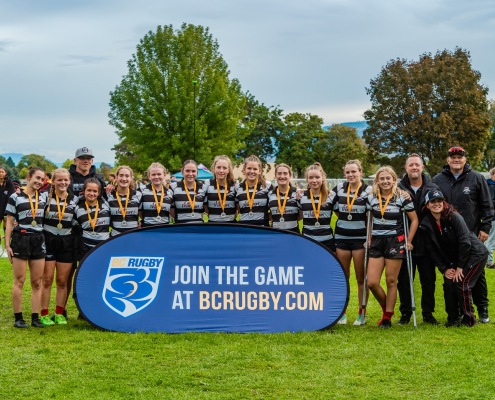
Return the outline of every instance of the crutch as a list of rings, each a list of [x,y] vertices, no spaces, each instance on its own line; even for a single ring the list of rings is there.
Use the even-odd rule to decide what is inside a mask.
[[[403,214],[404,233],[405,237],[405,248],[406,252],[407,266],[409,277],[410,282],[411,300],[412,309],[413,315],[414,327],[417,328],[416,315],[415,300],[413,283],[412,262],[412,257],[411,253],[408,248],[408,243],[409,227],[407,219],[405,210],[402,208]]]
[[[362,321],[361,325],[365,324],[366,311],[367,301],[367,269],[368,255],[369,239],[371,227],[372,223],[371,224],[372,210],[368,211],[368,215],[366,235],[365,255],[364,264],[364,282],[362,302]]]

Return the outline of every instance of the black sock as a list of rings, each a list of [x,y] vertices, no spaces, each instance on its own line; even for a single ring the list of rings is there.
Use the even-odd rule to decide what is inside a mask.
[[[39,319],[39,314],[37,313],[32,313],[32,320],[36,320]]]
[[[18,312],[20,313],[14,313],[15,319],[15,321],[21,320],[23,319],[23,315],[22,312]]]

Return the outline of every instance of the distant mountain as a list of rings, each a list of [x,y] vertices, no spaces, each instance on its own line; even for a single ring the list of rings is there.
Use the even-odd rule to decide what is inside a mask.
[[[368,126],[366,121],[359,121],[355,122],[345,122],[340,124],[340,125],[344,125],[352,127],[356,129],[359,136],[362,137],[364,131]],[[329,128],[329,126],[325,126],[324,129]]]
[[[0,154],[0,156],[2,156],[6,159],[8,159],[10,157],[12,158],[13,162],[17,165],[21,159],[24,155],[25,154],[15,153],[3,153],[5,154]],[[61,167],[63,164],[63,162],[55,162],[51,161],[58,167]],[[99,168],[101,163],[102,162],[95,162],[94,164],[96,168]],[[114,165],[110,164],[108,164],[112,166]]]

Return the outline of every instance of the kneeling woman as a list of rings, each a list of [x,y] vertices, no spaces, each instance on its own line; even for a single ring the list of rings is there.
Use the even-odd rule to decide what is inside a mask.
[[[297,189],[290,184],[290,180],[292,177],[292,168],[286,164],[278,164],[275,168],[275,177],[277,181],[277,186],[268,192],[268,199],[272,223],[272,227],[284,230],[289,230],[300,234],[299,225],[298,227],[299,214],[297,198]]]
[[[401,191],[397,186],[397,177],[392,167],[384,166],[378,170],[374,179],[372,191],[367,200],[367,204],[372,213],[373,218],[369,251],[369,264],[367,274],[368,286],[382,308],[383,316],[379,323],[380,328],[391,328],[391,319],[393,315],[397,297],[397,280],[402,262],[406,257],[406,244],[410,252],[413,247],[411,243],[418,226],[418,219],[412,202],[404,198]],[[402,209],[406,212],[411,221],[409,236],[405,238]],[[381,286],[380,282],[384,267],[386,276],[387,294]]]
[[[469,327],[477,324],[472,305],[471,292],[484,268],[488,258],[488,251],[482,242],[468,229],[462,216],[449,204],[445,202],[443,194],[438,190],[430,190],[425,197],[426,206],[429,211],[421,223],[420,229],[424,232],[425,243],[429,254],[437,267],[444,276],[444,295],[448,320],[446,326],[456,326],[460,308],[463,315],[460,324]]]
[[[206,187],[203,183],[196,180],[198,172],[198,168],[197,163],[193,160],[188,160],[183,163],[181,171],[183,176],[183,180],[176,184],[172,184],[171,187],[173,194],[173,203],[175,206],[175,218],[177,223],[184,223],[203,222],[205,191]],[[173,214],[173,209],[171,215]]]

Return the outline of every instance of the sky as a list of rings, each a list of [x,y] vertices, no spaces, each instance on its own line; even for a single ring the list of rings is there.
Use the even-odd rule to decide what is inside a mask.
[[[249,91],[261,102],[281,108],[285,112],[309,112],[323,117],[325,125],[363,120],[363,112],[371,106],[365,88],[389,60],[399,58],[417,60],[422,53],[458,47],[471,51],[473,67],[481,72],[483,85],[495,88],[495,2],[491,0],[427,0],[307,0],[303,1],[283,0],[254,1],[250,0],[192,0],[170,1],[90,0],[78,1],[0,0],[0,153],[42,154],[56,163],[73,157],[76,147],[92,147],[96,162],[114,163],[113,146],[119,141],[113,129],[108,123],[109,95],[127,72],[127,65],[141,37],[159,25],[172,25],[178,29],[183,22],[210,27],[210,32],[218,41],[221,53],[229,66],[231,77],[239,79],[243,91]],[[492,89],[488,98],[495,97]]]

